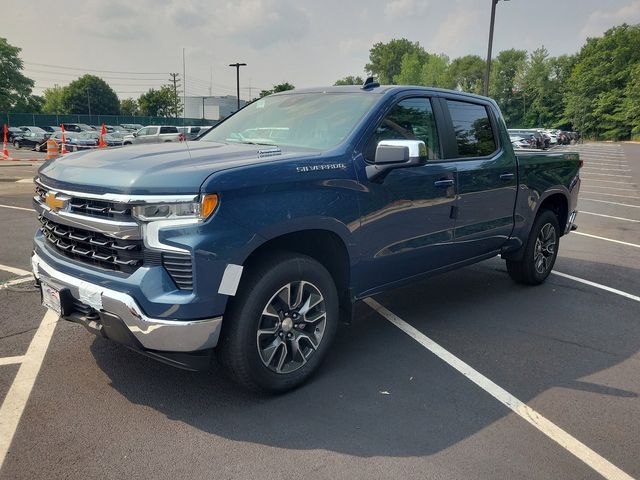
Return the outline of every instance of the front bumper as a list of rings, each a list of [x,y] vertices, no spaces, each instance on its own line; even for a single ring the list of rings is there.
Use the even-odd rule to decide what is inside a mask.
[[[222,316],[212,318],[189,321],[159,319],[147,317],[132,297],[126,294],[78,279],[55,269],[35,253],[32,258],[33,273],[38,281],[46,284],[64,293],[77,308],[64,308],[61,317],[82,324],[91,331],[156,357],[169,363],[183,363],[175,360],[162,352],[174,354],[208,351],[217,345],[222,322]],[[88,311],[93,313],[90,315],[82,315]],[[190,365],[178,365],[188,369]]]

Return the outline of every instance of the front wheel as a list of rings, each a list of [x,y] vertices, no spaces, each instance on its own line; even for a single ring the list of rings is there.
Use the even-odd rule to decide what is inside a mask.
[[[13,144],[15,149],[20,149],[21,147],[20,143],[18,141],[14,141],[14,143]]]
[[[551,272],[558,254],[560,231],[558,220],[553,212],[545,209],[537,216],[524,249],[522,260],[506,260],[507,270],[510,276],[515,282],[530,285],[538,285],[544,282]]]
[[[319,366],[335,336],[338,322],[338,298],[334,282],[328,271],[318,262],[307,256],[283,252],[274,254],[254,265],[243,280],[236,296],[232,298],[224,318],[220,342],[217,352],[217,357],[236,382],[250,390],[268,392],[283,392],[299,385],[308,379]]]

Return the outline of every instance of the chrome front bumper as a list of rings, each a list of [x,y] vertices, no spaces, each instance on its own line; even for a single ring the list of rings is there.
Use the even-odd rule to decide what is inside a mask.
[[[222,321],[222,317],[218,317],[199,320],[187,321],[162,320],[147,317],[142,311],[132,297],[126,294],[80,280],[57,270],[49,265],[35,253],[32,258],[32,267],[34,275],[39,281],[59,290],[67,289],[76,301],[92,308],[102,314],[109,314],[119,319],[145,350],[172,352],[192,352],[204,350],[215,347],[219,338]]]

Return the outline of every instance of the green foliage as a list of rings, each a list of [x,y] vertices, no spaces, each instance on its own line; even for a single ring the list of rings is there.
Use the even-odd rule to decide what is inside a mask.
[[[377,42],[370,50],[370,63],[366,64],[365,70],[375,76],[381,84],[393,84],[396,78],[401,72],[401,66],[405,55],[416,54],[420,64],[424,64],[428,56],[427,52],[420,46],[419,42],[411,42],[404,38],[399,39],[392,39],[389,43]]]
[[[482,94],[483,80],[486,64],[483,59],[476,55],[467,55],[453,60],[450,65],[449,69],[452,85],[457,89],[466,92],[478,94]]]
[[[260,93],[260,97],[262,97],[275,93],[291,90],[295,89],[294,85],[287,82],[285,82],[280,84],[274,85],[273,89],[267,90],[262,90]]]
[[[132,98],[128,98],[120,101],[120,114],[122,115],[135,116],[139,114],[138,102]]]
[[[449,57],[443,54],[437,55],[429,55],[428,59],[422,67],[421,74],[421,85],[430,86],[440,88],[454,88],[453,81],[449,70],[450,64]]]
[[[42,113],[53,114],[58,114],[64,112],[63,103],[63,96],[64,88],[56,84],[52,88],[45,89],[43,97],[44,102],[42,108]]]
[[[360,76],[350,76],[352,75],[342,78],[344,79],[337,80],[334,84],[334,86],[355,85],[363,85],[364,81]]]
[[[417,52],[413,52],[409,53],[405,53],[402,58],[400,66],[400,71],[393,79],[393,83],[403,85],[422,85],[422,78],[423,56]]]
[[[89,113],[97,115],[114,115],[119,113],[119,100],[114,90],[102,79],[93,75],[86,74],[71,83],[63,89],[62,100],[64,113],[71,114],[87,114]]]
[[[628,99],[628,95],[634,96],[634,86],[630,85],[636,77],[636,67],[640,62],[640,25],[629,26],[625,24],[608,30],[601,38],[589,38],[578,54],[575,66],[567,82],[565,118],[588,136],[610,139],[630,138],[634,125],[628,122],[634,118],[634,102]]]
[[[33,109],[40,103],[37,99],[31,98],[31,94],[34,82],[22,74],[23,63],[19,56],[21,49],[10,45],[5,38],[0,38],[0,111],[20,111],[16,109],[24,108]]]
[[[495,99],[501,108],[504,117],[507,124],[514,127],[522,127],[524,124],[524,113],[526,109],[526,94],[517,82],[519,73],[524,71],[526,67],[528,53],[524,50],[508,49],[510,50],[501,51],[493,61],[491,70],[490,87],[489,93],[491,97]]]
[[[144,116],[173,117],[178,117],[182,112],[178,96],[176,94],[172,85],[165,85],[157,89],[151,89],[147,92],[139,97],[138,102],[139,113]]]

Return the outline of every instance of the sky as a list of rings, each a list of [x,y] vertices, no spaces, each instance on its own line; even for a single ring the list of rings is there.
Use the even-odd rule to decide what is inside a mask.
[[[121,98],[136,97],[148,89],[168,83],[169,72],[183,73],[183,48],[185,53],[187,95],[208,95],[211,86],[213,95],[235,95],[235,70],[227,64],[238,62],[248,63],[241,70],[241,98],[255,97],[258,91],[286,81],[300,87],[331,85],[338,79],[348,75],[363,75],[371,45],[402,37],[417,41],[431,53],[443,53],[452,58],[468,54],[486,56],[491,0],[143,0],[28,0],[3,0],[1,36],[22,49],[21,57],[25,63],[25,74],[36,81],[35,95],[56,84],[64,85],[86,72],[105,78]],[[613,25],[640,23],[640,0],[501,0],[497,6],[493,54],[510,47],[532,51],[543,44],[553,56],[577,52],[587,37],[600,35]]]

